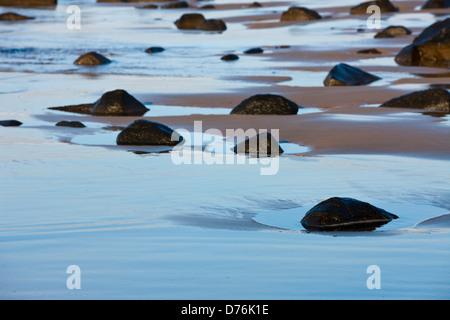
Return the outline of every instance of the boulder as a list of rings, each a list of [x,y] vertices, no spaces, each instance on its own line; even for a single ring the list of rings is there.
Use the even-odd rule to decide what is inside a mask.
[[[121,131],[118,135],[116,141],[117,145],[161,145],[174,146],[183,141],[183,138],[176,132],[174,130],[163,124],[142,119],[135,121]],[[173,134],[174,140],[171,139]]]
[[[399,52],[395,58],[395,60],[399,65],[408,66],[444,67],[449,67],[450,53],[450,18],[446,19],[435,23],[425,29],[414,39],[413,43],[405,47]]]
[[[230,114],[253,115],[293,115],[297,114],[300,107],[294,102],[286,98],[279,95],[269,94],[258,94],[248,98],[244,100],[232,110]]]
[[[419,109],[434,111],[450,112],[450,93],[446,89],[438,88],[434,88],[425,90],[417,91],[394,98],[380,105],[380,107],[402,108]]]
[[[237,154],[243,154],[260,157],[275,156],[282,154],[284,151],[280,146],[277,140],[268,132],[264,132],[252,137],[251,137],[240,143],[235,146],[232,150]]]
[[[323,18],[316,11],[303,7],[290,7],[287,11],[283,12],[280,19],[281,22],[306,21],[317,20]]]
[[[321,202],[309,210],[301,221],[302,226],[306,229],[312,231],[370,231],[393,220],[399,218],[396,215],[374,206],[369,203],[350,198],[334,197]]]
[[[15,21],[30,20],[35,18],[27,16],[22,15],[12,12],[8,12],[0,14],[0,21]]]
[[[365,49],[357,51],[358,54],[382,54],[382,52],[375,48],[370,48],[372,49]]]
[[[199,23],[196,28],[197,30],[210,31],[225,31],[227,28],[225,23],[223,20],[215,19],[206,19]]]
[[[351,8],[350,11],[351,14],[371,14],[372,12],[367,13],[367,8],[372,5],[375,5],[379,7],[381,13],[385,13],[394,12],[398,11],[398,7],[397,9],[389,0],[377,0],[375,1],[370,1],[364,2],[358,5]]]
[[[423,9],[435,9],[446,8],[450,8],[450,0],[429,0],[420,8]]]
[[[381,79],[374,75],[366,72],[358,68],[342,63],[332,68],[327,76],[324,81],[324,86],[348,86],[365,85]]]
[[[140,102],[126,91],[121,89],[117,89],[103,94],[101,98],[95,102],[92,108],[92,114],[96,115],[117,116],[141,116],[146,113],[149,109],[147,108]]]
[[[183,8],[187,8],[189,7],[189,3],[185,1],[175,1],[170,3],[164,4],[160,7],[163,9],[170,9]]]
[[[68,127],[79,128],[84,128],[85,126],[84,124],[78,121],[61,121],[57,123],[56,122],[56,126]]]
[[[150,47],[146,49],[145,52],[150,53],[150,54],[163,52],[165,49],[161,47]]]
[[[182,15],[179,19],[175,21],[175,25],[176,25],[178,29],[189,30],[196,30],[198,25],[203,22],[205,18],[202,14],[196,13],[187,13]]]
[[[406,35],[410,35],[412,32],[408,29],[402,26],[389,26],[376,34],[373,38],[392,38]]]
[[[260,54],[264,52],[265,51],[261,48],[257,47],[258,48],[252,48],[244,51],[243,53],[246,54]]]
[[[18,126],[22,125],[22,122],[15,120],[0,120],[0,126],[8,127],[13,126]]]
[[[226,55],[221,57],[221,60],[226,61],[234,61],[239,59],[239,57],[237,55],[233,54],[228,54]]]
[[[84,54],[77,58],[74,62],[75,65],[90,65],[88,66],[107,64],[111,62],[111,61],[102,55],[96,52],[92,51]]]
[[[84,114],[89,114],[101,116],[141,116],[150,110],[124,90],[120,89],[108,92],[102,95],[102,97],[93,103],[82,104],[57,107],[50,107],[49,110],[54,110],[77,113]]]
[[[57,4],[57,0],[0,0],[0,6],[54,6]]]

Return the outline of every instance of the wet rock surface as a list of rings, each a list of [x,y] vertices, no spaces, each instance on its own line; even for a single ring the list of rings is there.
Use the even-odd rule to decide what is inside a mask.
[[[423,9],[435,9],[450,8],[450,0],[429,0],[420,8]]]
[[[233,54],[228,54],[223,56],[222,55],[221,60],[226,61],[234,61],[239,59],[239,57],[237,55]]]
[[[237,154],[244,154],[252,156],[262,157],[275,156],[282,154],[284,151],[280,146],[277,140],[272,136],[270,132],[264,132],[252,137],[251,137],[240,143],[235,146],[232,150]]]
[[[297,114],[300,107],[294,102],[286,98],[279,95],[267,94],[259,94],[250,97],[244,100],[231,111],[231,114],[258,115],[293,115]]]
[[[8,12],[0,14],[0,21],[14,21],[31,20],[35,18],[33,17],[26,16],[12,12]]]
[[[420,109],[434,111],[450,112],[450,93],[446,89],[438,88],[429,89],[413,92],[390,100],[380,105],[380,107],[401,108]]]
[[[248,49],[243,52],[245,54],[260,54],[264,52],[265,51],[261,48],[257,47],[249,49]]]
[[[171,128],[163,124],[142,119],[141,120],[137,120],[122,130],[118,135],[116,141],[117,145],[157,145],[174,146],[183,141],[183,138]],[[174,135],[174,140],[172,140],[172,135]]]
[[[150,47],[145,50],[145,52],[152,54],[155,53],[159,53],[164,51],[166,50],[162,47],[154,46],[156,47]]]
[[[395,12],[399,10],[388,0],[377,0],[375,1],[370,1],[364,2],[351,8],[350,11],[351,14],[369,14],[373,13],[371,11],[367,12],[368,7],[375,5],[379,7],[381,13],[384,13]]]
[[[16,127],[22,125],[23,123],[17,120],[0,120],[0,126],[9,127],[14,126]]]
[[[395,60],[399,65],[408,66],[444,67],[449,67],[450,53],[450,18],[446,19],[435,23],[425,29],[414,39],[413,43],[405,47],[399,52],[395,58]]]
[[[89,65],[87,66],[100,65],[107,64],[111,62],[109,59],[100,54],[96,52],[92,51],[82,55],[75,60],[74,63],[76,65]]]
[[[290,7],[287,11],[283,12],[281,17],[280,20],[282,22],[308,21],[321,19],[322,18],[320,14],[319,15],[316,11],[303,7]]]
[[[78,121],[67,121],[63,120],[65,121],[60,121],[54,125],[57,125],[55,126],[65,127],[82,128],[87,127],[84,124]]]
[[[301,221],[302,226],[306,229],[312,231],[371,231],[399,217],[391,213],[365,202],[350,198],[333,197],[318,204],[309,210]]]
[[[126,91],[121,89],[117,89],[103,94],[102,97],[93,103],[72,105],[57,107],[51,107],[48,109],[53,110],[85,114],[90,114],[100,116],[143,116],[149,109],[144,106],[144,105]]]
[[[221,20],[217,19],[206,19],[199,23],[196,28],[197,30],[208,31],[225,31],[227,28],[225,22]]]
[[[347,86],[366,85],[381,79],[379,77],[347,64],[341,63],[332,68],[327,76],[324,81],[324,86]]]
[[[408,29],[403,26],[389,26],[376,34],[374,37],[377,38],[392,38],[401,36],[410,35],[412,32]]]

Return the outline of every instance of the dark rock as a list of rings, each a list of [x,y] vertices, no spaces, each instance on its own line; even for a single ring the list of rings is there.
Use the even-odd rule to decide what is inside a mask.
[[[17,21],[35,19],[32,17],[22,15],[12,12],[8,12],[0,14],[0,21]]]
[[[435,9],[446,8],[450,8],[450,0],[429,0],[420,8],[423,9]]]
[[[306,229],[312,231],[370,231],[399,217],[365,202],[350,198],[345,198],[333,197],[318,204],[308,211],[301,221],[302,226]]]
[[[85,126],[84,124],[78,121],[61,121],[57,123],[56,122],[56,126],[70,127],[79,128],[84,128]]]
[[[140,102],[123,89],[119,89],[103,94],[101,98],[94,103],[92,110],[92,114],[96,115],[117,116],[141,116],[146,113],[149,109],[147,108]]]
[[[215,9],[215,6],[213,5],[205,5],[199,8],[200,9],[202,10]]]
[[[183,141],[183,139],[177,132],[163,124],[142,119],[135,121],[120,132],[117,137],[116,141],[117,145],[161,145],[174,146]],[[172,135],[174,135],[174,140],[172,140]]]
[[[175,21],[175,25],[176,25],[178,29],[189,30],[196,30],[198,25],[203,22],[205,18],[202,14],[196,13],[187,13],[182,15],[179,19]]]
[[[234,61],[239,59],[239,57],[237,55],[233,54],[228,54],[226,55],[221,57],[221,60],[228,61]]]
[[[372,5],[377,5],[380,9],[381,13],[385,13],[394,12],[398,11],[398,8],[394,7],[394,5],[388,0],[378,0],[374,1],[370,1],[364,2],[358,5],[351,8],[350,11],[351,14],[371,14],[371,12],[367,13],[367,8]]]
[[[154,4],[149,4],[147,5],[136,7],[138,9],[158,9],[158,5]]]
[[[254,2],[248,6],[250,7],[248,8],[259,8],[264,6],[260,3],[258,2]]]
[[[301,108],[297,104],[290,100],[278,95],[268,94],[258,94],[248,98],[244,100],[232,110],[230,114],[260,115],[294,115],[298,113],[298,109]]]
[[[287,11],[283,12],[280,19],[281,22],[304,21],[308,21],[321,19],[322,17],[315,11],[307,8],[301,7],[290,7]]]
[[[357,51],[358,54],[381,54],[382,52],[374,48],[370,48],[372,49],[365,49]]]
[[[261,48],[253,48],[249,49],[243,52],[245,54],[260,54],[264,52],[265,51]]]
[[[381,78],[366,72],[362,70],[343,63],[341,63],[332,68],[324,81],[324,86],[348,86],[365,85],[381,79]]]
[[[221,20],[217,19],[207,19],[198,24],[196,28],[197,30],[210,31],[225,31],[227,28],[225,22]]]
[[[98,65],[107,64],[111,62],[111,61],[102,55],[96,52],[89,52],[87,53],[82,55],[78,58],[75,60],[74,64],[77,65]]]
[[[377,38],[392,38],[406,35],[410,35],[412,32],[408,29],[402,26],[389,26],[376,34],[374,37]]]
[[[278,141],[268,132],[264,132],[252,137],[251,137],[240,143],[235,146],[232,150],[237,154],[245,154],[259,157],[276,156],[282,154],[284,151],[279,145]]]
[[[146,48],[145,52],[150,53],[159,53],[164,51],[165,49],[161,47],[151,47],[147,49]]]
[[[57,4],[57,0],[0,0],[0,6],[53,6]]]
[[[163,9],[167,9],[184,8],[188,8],[189,6],[188,2],[184,1],[177,1],[175,2],[174,2],[162,5],[161,8]]]
[[[450,93],[446,89],[440,88],[429,89],[420,91],[416,91],[390,100],[380,105],[380,107],[402,108],[419,109],[437,111],[450,112]]]
[[[22,122],[15,120],[0,120],[0,126],[8,127],[11,126],[18,126],[22,125]]]
[[[414,39],[413,43],[405,47],[399,52],[395,58],[395,60],[399,65],[408,66],[444,67],[449,67],[450,53],[450,18],[435,23],[425,29]]]
[[[117,90],[111,91],[104,94],[94,103],[73,105],[58,107],[50,107],[49,110],[55,110],[75,113],[96,115],[101,116],[141,116],[146,113],[149,109],[145,107],[145,106],[124,90],[119,89]]]

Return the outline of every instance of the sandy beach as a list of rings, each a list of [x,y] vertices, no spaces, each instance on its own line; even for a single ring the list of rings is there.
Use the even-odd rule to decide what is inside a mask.
[[[395,38],[373,38],[379,30],[367,28],[368,15],[350,15],[350,10],[358,1],[259,1],[262,7],[248,7],[251,3],[228,0],[190,1],[187,9],[141,9],[146,3],[98,3],[93,0],[83,0],[76,4],[81,10],[81,29],[66,27],[68,0],[50,8],[0,7],[0,14],[9,10],[36,18],[24,21],[0,21],[0,120],[14,119],[24,123],[18,127],[0,127],[0,218],[0,299],[258,299],[281,300],[326,299],[446,299],[450,298],[450,226],[449,222],[450,206],[450,113],[419,109],[379,107],[386,101],[412,92],[434,88],[450,89],[449,67],[402,66],[395,62],[395,56],[427,27],[450,16],[450,9],[419,9],[425,1],[392,1],[399,11],[381,14],[381,28],[402,24],[413,33]],[[265,165],[261,158],[235,163],[230,148],[217,155],[234,163],[207,163],[209,136],[192,149],[200,163],[174,164],[173,149],[165,146],[120,146],[115,142],[119,132],[139,118],[156,122],[193,135],[200,122],[202,132],[219,132],[214,142],[228,141],[227,130],[277,130],[284,153],[276,158],[276,175],[262,175]],[[360,199],[396,214],[399,218],[373,231],[347,232],[309,232],[299,223],[307,211],[321,201],[336,196]],[[150,110],[141,116],[109,116],[57,111],[48,108],[96,102],[105,92],[123,88]],[[296,115],[249,115],[229,114],[241,101],[258,94],[279,94],[301,107]],[[370,84],[353,86],[324,86],[324,80],[331,69],[342,62],[382,78]],[[178,30],[174,23],[183,13],[200,12],[209,19],[222,19],[228,27],[222,33]],[[304,22],[280,22],[280,15],[292,5],[316,9],[323,19]],[[97,66],[78,66],[73,63],[82,53],[97,51],[113,62]],[[369,289],[367,267],[376,264],[382,270],[381,289]],[[81,268],[81,289],[70,289],[66,284],[70,264]],[[61,120],[82,122],[84,129],[54,126]],[[166,50],[148,55],[146,47],[161,46]],[[222,61],[221,56],[232,53],[240,58],[235,61]],[[381,54],[360,54],[359,50],[376,48]],[[244,54],[245,49],[262,48],[262,54]],[[206,4],[214,5],[214,9],[199,9]]]

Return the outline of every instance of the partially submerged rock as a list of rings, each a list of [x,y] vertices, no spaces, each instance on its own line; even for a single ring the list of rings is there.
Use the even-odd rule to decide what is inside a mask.
[[[367,12],[368,7],[375,5],[379,7],[381,13],[384,13],[395,12],[399,10],[388,0],[377,0],[375,1],[370,1],[364,2],[358,5],[351,8],[350,11],[351,14],[372,14],[372,12],[371,11]]]
[[[381,79],[379,77],[347,64],[341,63],[332,68],[327,76],[324,81],[324,86],[348,86],[365,85]]]
[[[84,128],[85,126],[84,124],[78,121],[67,121],[63,120],[65,121],[58,121],[60,122],[56,123],[56,126],[68,127],[79,128]]]
[[[371,48],[369,49],[365,49],[357,51],[358,54],[382,54],[382,52],[375,48]]]
[[[161,145],[174,146],[183,141],[183,137],[179,135],[176,131],[163,124],[142,119],[135,121],[121,131],[117,137],[116,141],[117,145]],[[172,138],[173,135],[174,141]]]
[[[101,98],[94,103],[92,110],[92,114],[99,115],[103,115],[130,116],[140,116],[146,113],[149,109],[147,108],[139,101],[124,90],[119,89],[103,94]]]
[[[399,52],[395,58],[395,60],[399,65],[408,66],[446,67],[450,66],[449,62],[450,58],[450,18],[435,23],[425,29],[414,39],[413,43],[405,47]]]
[[[283,12],[281,17],[280,20],[282,22],[305,21],[317,20],[323,18],[316,11],[303,7],[290,7],[287,11]]]
[[[226,61],[234,61],[239,59],[239,57],[237,55],[233,54],[228,54],[223,56],[222,55],[221,60]]]
[[[0,14],[0,21],[15,21],[30,20],[35,18],[33,17],[25,16],[17,13],[11,12],[8,12]]]
[[[318,204],[308,211],[301,221],[302,226],[306,229],[312,231],[370,231],[391,221],[398,218],[396,215],[374,206],[369,203],[350,198],[345,198],[333,197]]]
[[[187,8],[189,7],[189,3],[185,1],[175,1],[170,3],[164,4],[160,7],[163,9],[170,9],[183,8]]]
[[[446,89],[438,88],[434,88],[425,90],[417,91],[394,98],[380,105],[380,107],[401,108],[420,109],[434,111],[450,112],[450,93]]]
[[[152,54],[155,53],[159,53],[165,51],[165,49],[161,47],[156,46],[154,47],[150,47],[145,50],[145,52]]]
[[[223,20],[215,19],[206,19],[204,20],[198,24],[196,28],[197,30],[210,31],[225,31],[227,28],[225,23]]]
[[[182,15],[179,19],[175,21],[175,25],[176,25],[178,29],[191,30],[195,30],[199,24],[205,20],[205,18],[202,14],[196,13],[187,13]]]
[[[391,38],[408,35],[412,34],[411,30],[410,30],[403,26],[389,26],[376,34],[374,37],[377,38]]]
[[[265,51],[261,48],[257,47],[249,49],[248,49],[243,52],[245,54],[260,54],[264,52]]]
[[[22,122],[21,122],[17,120],[0,120],[0,126],[9,127],[13,126],[16,127],[22,125]]]
[[[54,110],[85,114],[90,114],[98,116],[143,116],[149,109],[123,89],[117,89],[103,94],[102,97],[93,103],[87,104],[72,105],[59,107],[52,107],[48,109]]]
[[[262,157],[275,156],[282,154],[284,151],[280,146],[277,140],[268,132],[264,132],[252,137],[251,137],[240,143],[235,146],[232,150],[237,154],[244,154],[252,156]]]
[[[294,115],[298,113],[299,106],[294,102],[286,98],[279,95],[269,94],[258,94],[248,98],[244,100],[238,105],[232,109],[231,114],[259,115]]]
[[[75,65],[90,65],[90,66],[94,65],[98,65],[107,64],[111,62],[109,59],[100,54],[96,52],[92,51],[84,54],[77,58],[74,62]]]
[[[446,8],[450,8],[450,0],[429,0],[420,8],[423,9],[437,9]]]

